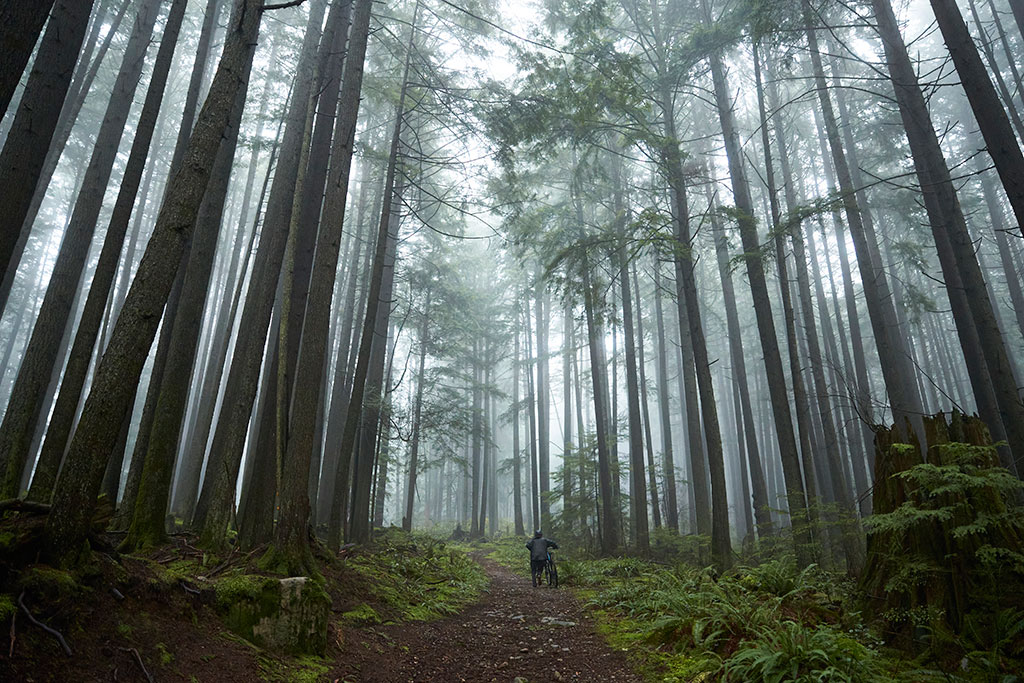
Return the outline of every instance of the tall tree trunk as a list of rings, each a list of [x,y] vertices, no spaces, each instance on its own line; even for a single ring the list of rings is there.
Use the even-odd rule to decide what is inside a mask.
[[[633,288],[636,304],[636,341],[637,359],[639,374],[639,390],[644,428],[644,442],[646,447],[648,483],[655,528],[662,528],[662,519],[657,482],[648,394],[648,386],[646,374],[645,343],[643,327],[642,301],[639,288],[635,265],[634,264],[631,275]]]
[[[979,410],[996,440],[1007,439],[1010,453],[1000,448],[1000,462],[1013,472],[1019,469],[1015,461],[1024,461],[1024,407],[975,251],[929,112],[888,0],[873,0],[876,18],[885,48],[888,66],[921,188],[962,349]],[[978,363],[977,352],[980,347],[984,361]]]
[[[47,388],[61,345],[62,336],[74,311],[73,304],[82,276],[118,148],[145,62],[146,53],[159,10],[159,0],[145,0],[141,7],[119,71],[73,212],[65,232],[51,278],[0,429],[0,453],[4,453],[4,479],[0,488],[0,495],[18,496],[21,474],[29,454],[28,449],[41,412],[43,396]]]
[[[358,510],[364,518],[357,521],[355,515],[351,514],[352,535],[363,542],[369,541],[368,496],[369,462],[352,460],[356,450],[356,437],[363,415],[371,353],[390,250],[389,240],[397,239],[397,216],[392,226],[393,199],[397,196],[395,179],[402,132],[407,82],[403,77],[402,90],[397,107],[386,172],[382,207],[372,268],[367,284],[366,309],[360,339],[359,350],[353,374],[352,387],[340,449],[341,462],[354,462],[355,480],[362,481],[358,489],[354,484],[351,510]],[[325,288],[328,281],[332,288],[337,263],[339,238],[330,231],[321,231],[313,274],[317,289],[311,289],[305,328],[315,330],[308,338],[311,345],[315,339],[320,355],[319,359],[300,350],[299,381],[303,376],[302,362],[305,357],[307,378],[318,387],[321,370],[314,363],[321,362],[330,307],[331,290]],[[340,175],[332,173],[324,223],[340,231],[344,211],[356,121],[353,115],[351,126],[335,134],[336,149],[331,157],[338,160]],[[351,40],[343,89],[348,93],[350,86],[349,72],[360,85],[370,9],[361,2],[354,12],[353,37],[357,26],[361,34],[360,45]],[[333,501],[328,544],[333,549],[339,547],[344,513],[338,501]],[[408,74],[414,33],[411,33],[404,72]],[[335,498],[348,481],[335,477]],[[338,474],[347,474],[347,468],[338,467]],[[343,93],[342,102],[349,106],[349,98]],[[393,258],[389,275],[393,277]],[[304,333],[303,348],[308,346]],[[352,105],[358,107],[358,97]],[[353,68],[358,61],[358,72]],[[308,386],[303,380],[300,386]]]
[[[5,273],[18,265],[12,258],[24,227],[25,218],[39,179],[45,155],[39,152],[50,146],[75,68],[76,61],[86,33],[93,0],[60,0],[55,6],[42,40],[11,128],[0,154],[0,187],[4,188],[5,208],[0,226],[0,272]],[[5,3],[0,22],[6,38],[10,38],[16,30],[25,40],[29,54],[35,45],[35,36],[22,33],[27,22],[20,22],[17,16],[5,16],[10,13],[21,15],[33,10],[29,6],[40,8],[44,20],[48,11],[47,0],[37,3]],[[18,72],[13,77],[14,85],[20,78],[22,69],[4,59],[4,74]],[[0,101],[0,111],[6,111],[13,88]],[[17,40],[0,40],[5,50],[17,45]],[[0,97],[4,96],[7,87],[0,84]],[[32,22],[38,21],[38,15],[27,19]],[[134,89],[137,79],[130,84]]]
[[[1019,225],[1024,225],[1024,157],[1006,113],[957,5],[953,0],[929,0],[936,20],[987,147]],[[1020,21],[1018,10],[1014,5],[1014,15]]]
[[[49,498],[73,425],[100,330],[130,219],[156,126],[179,32],[186,8],[186,0],[177,0],[171,6],[136,132],[106,233],[96,269],[60,387],[60,392],[48,425],[35,476],[38,480],[32,484],[32,498],[44,501]],[[145,209],[143,201],[140,205],[140,213]]]
[[[538,278],[535,292],[536,310],[537,370],[536,374],[537,380],[535,389],[537,404],[537,442],[538,461],[540,524],[540,529],[548,529],[551,523],[550,498],[550,407],[549,395],[550,379],[548,356],[548,340],[550,316],[550,302],[542,280]]]
[[[680,529],[679,525],[678,506],[671,424],[671,412],[667,361],[668,351],[665,328],[661,292],[660,262],[656,259],[653,264],[654,272],[655,304],[657,339],[657,384],[663,464],[663,472],[665,496],[666,525],[678,533]]]
[[[573,442],[572,419],[572,383],[571,362],[574,355],[572,301],[566,301],[563,310],[563,331],[562,376],[563,393],[562,397],[563,409],[562,419],[563,445],[562,459],[563,467],[563,516],[574,507],[573,484],[573,473],[570,464],[572,457]],[[571,520],[568,526],[572,527]]]
[[[402,528],[406,531],[411,531],[412,527],[417,478],[418,474],[418,461],[422,421],[422,405],[426,379],[425,374],[425,364],[429,339],[429,330],[431,295],[431,290],[428,284],[426,292],[419,333],[419,353],[413,414],[412,432],[410,436],[410,449],[408,483],[406,493],[405,515],[402,520]],[[515,436],[518,440],[518,429]],[[520,511],[520,526],[521,524],[521,509]]]
[[[844,467],[840,458],[838,439],[832,417],[830,401],[825,379],[809,291],[806,285],[806,273],[802,238],[799,234],[799,225],[791,230],[797,264],[798,281],[803,272],[803,282],[797,282],[802,295],[801,306],[815,391],[814,400],[824,437],[824,457],[834,499],[838,504],[840,517],[837,529],[848,569],[852,573],[857,573],[863,562],[863,553],[860,547],[860,529],[850,487],[844,475]],[[787,340],[789,345],[791,370],[794,378],[794,394],[800,378],[799,347],[797,341],[795,314],[791,301],[785,247],[784,231],[776,186],[771,148],[769,123],[762,84],[757,40],[753,43],[759,117],[765,161],[767,190],[771,204],[771,214],[780,280],[782,284],[783,304],[786,309]],[[791,184],[785,183],[789,211],[796,209]],[[813,469],[805,465],[805,485],[810,498]],[[804,452],[805,462],[813,459],[813,454]]]
[[[54,4],[54,0],[43,0],[33,3],[13,2],[4,4],[0,9],[0,60],[5,66],[0,75],[0,117],[6,111],[23,72],[25,70],[40,34]]]
[[[922,412],[921,400],[916,391],[915,374],[905,349],[899,338],[899,327],[885,274],[874,258],[856,197],[853,183],[828,90],[817,39],[813,11],[808,0],[803,0],[803,9],[814,77],[825,131],[827,137],[842,198],[842,202],[856,251],[858,264],[886,388],[895,423],[902,430],[906,423],[917,432]]]
[[[44,540],[45,556],[57,562],[75,562],[85,540],[109,453],[131,401],[183,253],[194,226],[213,163],[228,125],[238,91],[247,87],[263,7],[261,0],[237,0],[229,25],[221,61],[189,144],[185,162],[171,180],[157,223],[102,360],[67,455],[66,464],[54,492],[53,507],[46,524]]]
[[[244,444],[260,371],[260,350],[264,347],[274,301],[266,292],[277,291],[294,205],[308,123],[308,113],[315,83],[316,48],[319,38],[319,30],[305,36],[289,109],[273,184],[239,326],[239,332],[226,385],[217,428],[214,433],[207,468],[193,522],[200,532],[200,542],[207,547],[219,547],[223,542],[229,521]]]
[[[386,204],[381,219],[387,230],[378,234],[378,240],[385,246],[382,263],[378,266],[375,258],[374,277],[370,282],[369,297],[379,299],[373,309],[374,317],[370,319],[371,303],[367,303],[367,316],[365,325],[374,324],[363,332],[360,344],[360,354],[354,378],[352,409],[348,420],[358,419],[360,444],[353,461],[353,476],[350,511],[350,538],[356,543],[366,543],[370,540],[371,528],[370,508],[373,465],[373,444],[376,439],[384,396],[384,371],[387,333],[390,317],[398,237],[401,221],[401,212],[404,184],[404,175],[395,179],[399,163],[400,136],[404,117],[404,98],[400,97],[397,113],[389,175],[392,179],[392,187],[386,187]],[[360,379],[359,366],[364,362],[366,366],[362,396],[356,401],[356,384]],[[347,443],[343,436],[342,448]],[[410,40],[410,55],[413,46]],[[326,313],[323,320],[326,327]]]
[[[623,324],[625,337],[625,352],[629,425],[629,435],[631,524],[634,545],[638,553],[647,555],[650,551],[649,529],[645,475],[643,441],[639,395],[640,391],[636,363],[636,346],[634,337],[632,301],[628,272],[628,268],[624,250],[620,249],[618,256],[619,264],[619,281],[622,305]],[[614,190],[617,220],[622,215],[620,191]]]
[[[247,179],[243,194],[247,198],[239,220],[236,244],[220,304],[217,329],[212,339],[200,390],[200,400],[196,410],[195,425],[191,433],[179,466],[176,491],[172,500],[172,509],[185,520],[191,520],[199,493],[199,486],[221,388],[224,368],[227,363],[230,344],[256,238],[259,234],[261,212],[273,172],[284,118],[279,123],[269,155],[266,171],[259,195],[250,217],[248,208],[255,180],[261,147],[259,143],[269,98],[271,80],[269,74],[263,89],[262,100],[257,118],[256,140],[249,161]],[[247,229],[250,218],[252,225]]]
[[[161,379],[153,420],[148,439],[134,512],[128,535],[123,544],[126,549],[136,549],[161,543],[165,537],[164,522],[169,500],[175,458],[180,441],[199,339],[196,333],[201,327],[204,310],[208,300],[213,303],[210,285],[224,209],[245,101],[245,92],[240,90],[212,170],[210,180],[198,214],[184,272],[181,296],[173,318],[165,316],[164,324],[171,325],[169,352]]]
[[[770,506],[757,437],[743,348],[743,339],[736,306],[736,299],[732,279],[727,237],[720,220],[713,214],[711,223],[716,249],[718,268],[723,290],[723,301],[725,309],[732,373],[739,391],[741,420],[752,485],[752,503],[758,536],[763,538],[773,534]]]
[[[618,551],[619,544],[617,516],[612,496],[610,437],[611,427],[608,423],[607,371],[604,356],[604,335],[597,317],[597,292],[591,278],[590,267],[585,261],[583,265],[584,289],[584,305],[587,323],[596,428],[597,434],[599,503],[600,501],[599,528],[602,555],[611,555]],[[577,197],[576,202],[578,207],[579,201]]]
[[[523,309],[524,333],[526,341],[526,347],[525,351],[528,365],[527,380],[527,405],[529,416],[529,496],[530,500],[531,524],[534,530],[541,529],[538,487],[536,399],[534,373],[534,357],[532,345],[533,331],[528,300],[524,298],[522,302]]]
[[[754,212],[732,109],[731,94],[720,54],[712,51],[709,58],[714,84],[715,97],[727,155],[735,205],[739,213],[737,220],[744,252],[744,259],[751,289],[773,409],[780,449],[784,464],[799,457],[793,435],[788,396],[763,267],[761,261]],[[797,487],[798,474],[793,473],[785,478],[791,506],[790,515],[804,515],[802,500],[804,495],[803,487]],[[716,467],[715,459],[711,458],[713,488],[717,473],[724,491],[724,467]],[[797,499],[797,510],[792,509],[793,499]],[[804,522],[793,520],[796,528]],[[798,401],[798,420],[802,408]],[[803,560],[798,550],[798,560]]]
[[[471,523],[470,538],[479,537],[482,533],[480,502],[482,482],[481,464],[482,426],[482,361],[479,341],[475,341],[471,352],[472,378],[471,394],[472,398],[470,438],[471,438]]]

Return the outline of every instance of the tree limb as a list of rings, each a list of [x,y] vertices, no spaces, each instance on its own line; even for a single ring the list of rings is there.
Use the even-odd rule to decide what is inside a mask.
[[[273,4],[266,4],[262,6],[261,11],[269,11],[289,8],[301,5],[306,1],[304,0],[288,0],[290,1]]]
[[[51,507],[49,504],[30,501],[18,498],[13,498],[0,501],[0,512],[10,510],[40,514],[49,514]]]

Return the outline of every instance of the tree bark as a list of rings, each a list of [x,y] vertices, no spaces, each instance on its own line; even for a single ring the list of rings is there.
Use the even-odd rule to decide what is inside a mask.
[[[422,421],[422,405],[426,379],[425,374],[425,364],[429,339],[429,331],[431,296],[431,290],[428,284],[426,291],[419,333],[419,351],[416,392],[414,397],[412,432],[410,438],[410,449],[408,483],[406,493],[405,515],[402,520],[402,526],[405,531],[411,531],[412,527],[418,469],[418,462]]]
[[[100,330],[131,215],[153,138],[176,45],[186,6],[185,0],[177,0],[171,6],[161,40],[146,98],[104,240],[99,259],[60,387],[60,392],[48,425],[35,476],[39,481],[32,483],[33,499],[47,500],[51,492],[73,425]]]
[[[22,75],[28,63],[40,34],[54,4],[54,0],[43,0],[33,3],[16,2],[6,3],[0,8],[0,62],[5,65],[0,75],[0,117],[6,111]]]
[[[1024,225],[1024,157],[1006,113],[958,7],[953,0],[929,0],[936,20],[987,147],[1019,225]],[[1020,22],[1020,10],[1011,2],[1015,16]]]
[[[266,293],[277,289],[295,201],[295,192],[306,136],[309,109],[315,81],[316,48],[319,30],[305,36],[283,138],[258,249],[255,258],[223,400],[217,428],[214,434],[202,489],[196,508],[193,524],[200,532],[200,543],[211,548],[222,546],[230,520],[230,513],[260,370],[260,351],[265,345],[274,301]]]
[[[246,88],[259,29],[262,0],[237,0],[227,33],[222,58],[186,153],[184,162],[171,181],[153,233],[97,373],[78,426],[70,446],[64,470],[54,491],[53,510],[46,523],[43,554],[52,561],[66,564],[77,560],[88,530],[109,451],[130,404],[164,306],[195,221],[239,89]]]
[[[29,446],[40,416],[42,403],[61,345],[62,336],[68,323],[92,241],[106,188],[144,64],[147,50],[159,10],[159,0],[146,0],[141,7],[119,71],[74,209],[64,235],[56,263],[12,392],[0,431],[0,453],[4,454],[4,478],[0,491],[7,497],[18,496],[21,475],[29,455]]]
[[[627,262],[624,249],[620,249],[618,256],[619,264],[619,279],[625,340],[625,353],[629,426],[629,434],[631,526],[633,531],[633,540],[636,551],[643,555],[650,553],[649,528],[644,460],[644,452],[639,395],[640,390],[636,364],[636,345],[634,337],[632,299],[630,288]],[[622,211],[620,194],[617,189],[614,193],[617,208],[615,221],[621,220]]]
[[[997,440],[1007,439],[1010,453],[999,448],[1002,465],[1015,472],[1024,466],[1024,410],[1007,352],[969,232],[929,112],[888,0],[873,0],[876,18],[883,40],[890,74],[923,196],[963,353],[980,413]],[[977,357],[979,347],[985,362],[979,363]]]
[[[657,384],[662,450],[666,516],[666,525],[678,533],[680,529],[679,524],[678,506],[671,424],[671,412],[667,360],[668,350],[665,329],[661,292],[660,263],[655,259],[654,265],[655,309],[658,346],[657,351]]]
[[[53,7],[52,17],[42,38],[36,58],[0,157],[0,187],[4,188],[5,208],[0,226],[0,273],[18,266],[12,258],[24,228],[25,217],[38,183],[45,155],[39,152],[48,148],[52,140],[86,32],[94,0],[62,0]],[[13,16],[0,16],[0,26],[25,36],[29,55],[35,44],[35,38],[23,33],[26,23]],[[2,14],[40,11],[45,21],[48,0],[37,3],[6,3]],[[17,84],[23,70],[4,59],[4,73],[17,71],[12,84]],[[0,110],[6,111],[13,88],[4,101],[0,99]],[[6,50],[17,41],[0,40]],[[29,21],[39,21],[37,15]]]

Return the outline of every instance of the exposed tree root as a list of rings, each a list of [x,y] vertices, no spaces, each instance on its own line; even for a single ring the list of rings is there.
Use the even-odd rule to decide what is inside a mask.
[[[154,683],[154,680],[146,668],[140,654],[136,648],[131,648],[119,647],[118,649],[124,652],[131,653],[142,672],[149,683]]]
[[[23,599],[25,594],[23,590],[18,599],[18,603],[20,607],[30,621],[32,623],[53,636],[58,640],[64,651],[68,656],[72,656],[73,652],[62,634],[58,631],[48,626],[35,618],[24,603]],[[12,641],[12,649],[13,647],[13,639]]]

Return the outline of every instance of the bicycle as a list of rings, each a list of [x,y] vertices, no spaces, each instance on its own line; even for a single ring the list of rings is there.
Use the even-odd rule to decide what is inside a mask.
[[[557,567],[554,559],[549,550],[544,567],[544,574],[547,585],[551,588],[558,588],[558,580]]]

